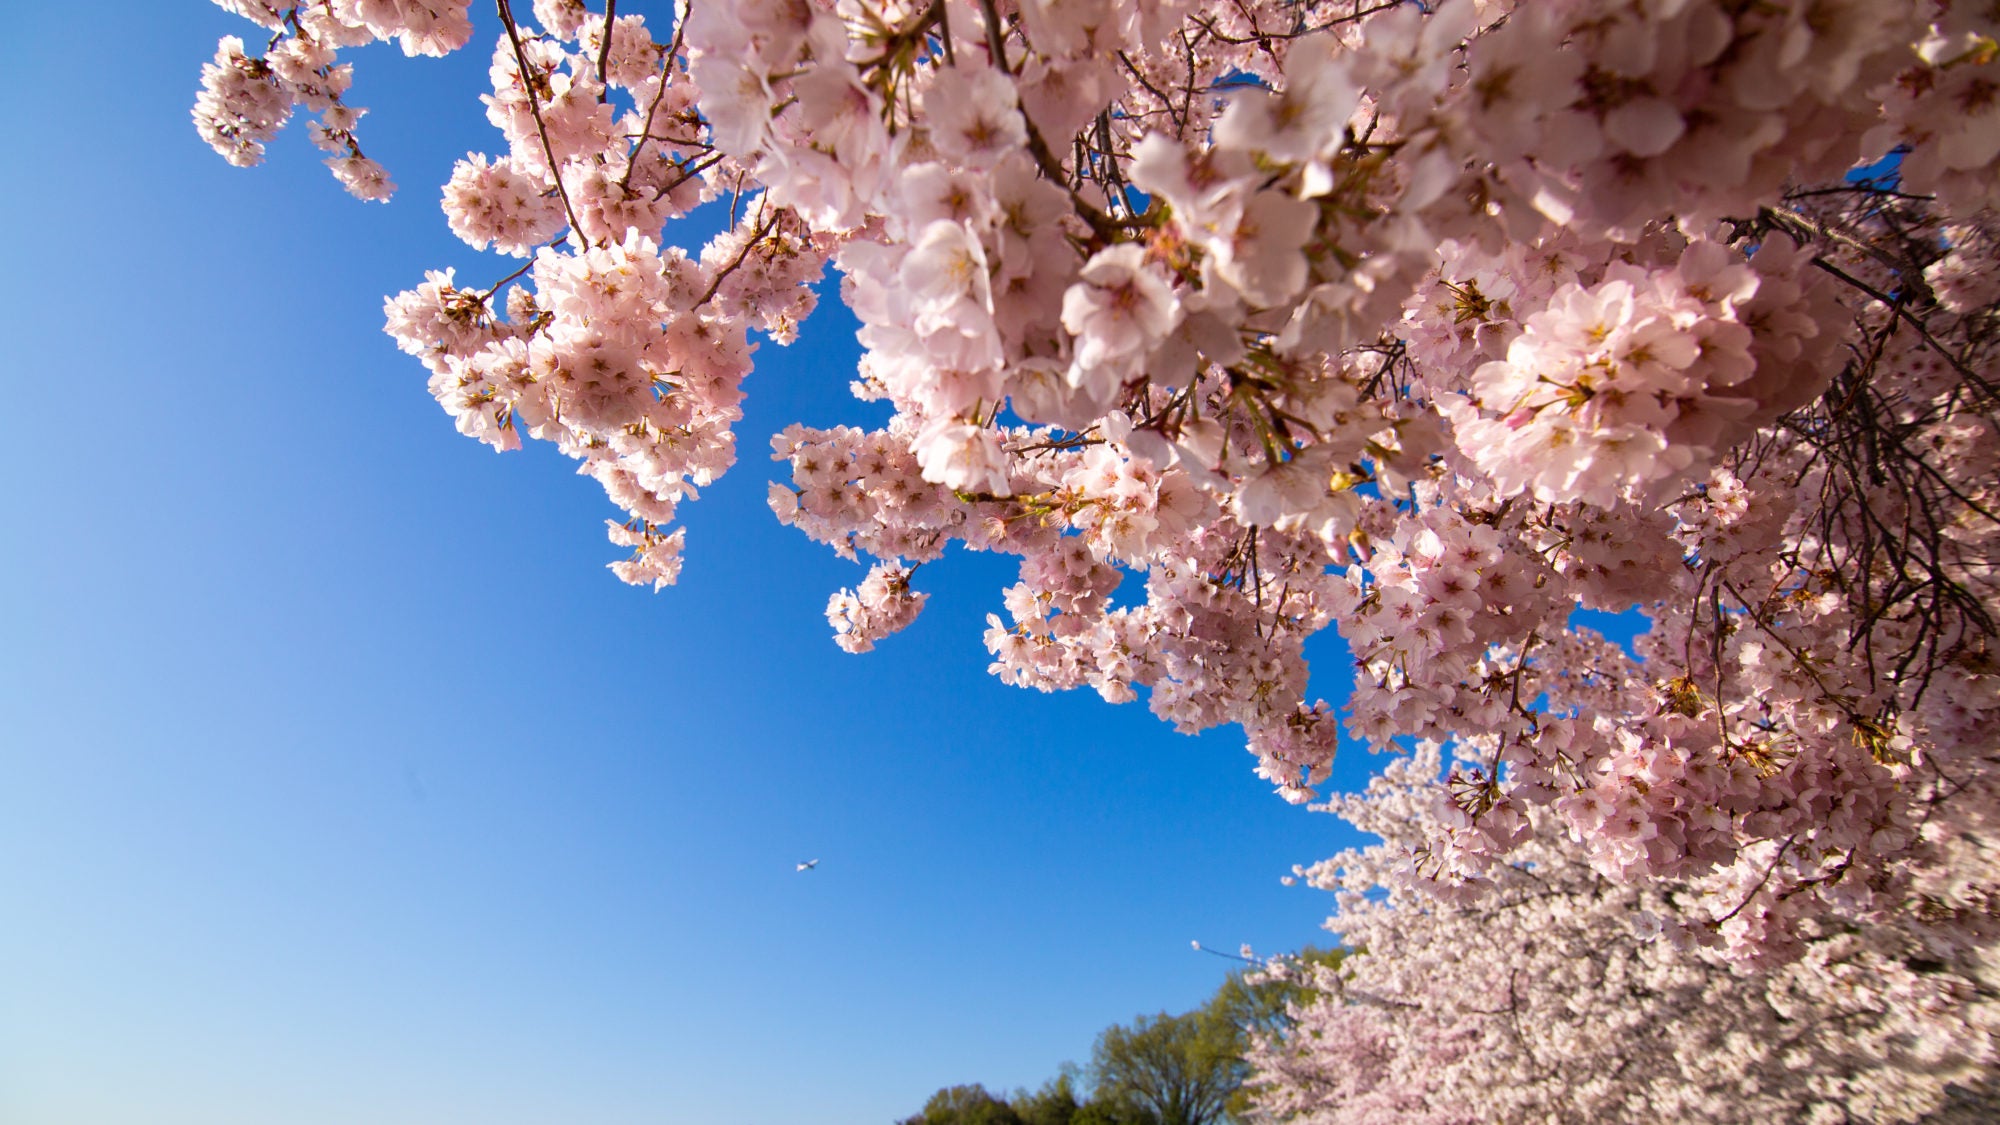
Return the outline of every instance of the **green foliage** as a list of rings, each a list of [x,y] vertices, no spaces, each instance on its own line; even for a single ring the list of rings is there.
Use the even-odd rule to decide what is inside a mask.
[[[1223,1120],[1229,1097],[1248,1074],[1240,1054],[1241,1032],[1222,1015],[1206,1006],[1186,1014],[1141,1016],[1129,1027],[1114,1025],[1101,1033],[1093,1050],[1092,1067],[1096,1098],[1122,1108],[1140,1110],[1160,1125],[1208,1125]]]
[[[980,1084],[949,1086],[939,1090],[928,1100],[919,1114],[903,1120],[899,1125],[1024,1125],[1022,1118],[1007,1101],[994,1096]]]
[[[1066,1065],[1062,1074],[1034,1093],[1018,1092],[1012,1102],[1024,1125],[1158,1125],[1152,1119],[1103,1100],[1080,1096],[1075,1068]]]
[[[965,1085],[942,1088],[928,1100],[922,1113],[905,1119],[897,1125],[1160,1125],[1142,1110],[1080,1096],[1072,1069],[1066,1067],[1064,1072],[1035,1091],[1017,1091],[1011,1099],[1000,1098],[979,1085]]]
[[[1091,1119],[1078,1116],[1089,1103],[1087,1099],[1079,1095],[1074,1076],[1067,1067],[1064,1072],[1033,1093],[1016,1092],[1011,1104],[1024,1125],[1090,1125]]]
[[[1287,1006],[1312,999],[1313,989],[1295,980],[1248,983],[1241,972],[1231,974],[1204,1005],[1179,1015],[1140,1016],[1130,1026],[1114,1025],[1100,1033],[1093,1050],[1087,1085],[1072,1065],[1034,1092],[1022,1090],[1005,1099],[976,1084],[942,1088],[926,1102],[923,1111],[898,1125],[1216,1125],[1243,1120],[1249,1104],[1241,1086],[1249,1070],[1243,1060],[1252,1033],[1284,1036],[1289,1026]],[[1347,951],[1307,948],[1295,957],[1314,964],[1337,966]]]

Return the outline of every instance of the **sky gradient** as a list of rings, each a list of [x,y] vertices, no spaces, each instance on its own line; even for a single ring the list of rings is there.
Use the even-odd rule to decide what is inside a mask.
[[[915,626],[861,657],[834,648],[822,613],[829,593],[866,573],[775,522],[765,506],[767,436],[790,421],[867,423],[880,415],[845,392],[857,354],[851,318],[829,298],[792,349],[761,346],[734,472],[683,511],[689,543],[682,585],[653,595],[612,579],[602,492],[547,448],[500,455],[459,436],[380,328],[382,298],[444,265],[482,286],[514,268],[453,240],[436,203],[455,156],[501,147],[479,104],[495,22],[483,12],[473,47],[446,60],[407,59],[383,45],[354,52],[364,145],[402,185],[387,207],[344,196],[294,124],[261,169],[231,169],[196,138],[187,113],[216,37],[255,29],[206,2],[114,0],[13,12],[23,51],[0,79],[13,173],[0,183],[14,227],[0,302],[14,427],[0,458],[0,1119],[12,1125],[234,1125],[639,1123],[885,1125],[946,1083],[1038,1084],[1108,1023],[1199,1003],[1227,969],[1188,942],[1279,951],[1317,940],[1331,899],[1278,878],[1355,841],[1341,823],[1273,797],[1234,728],[1187,739],[1136,706],[1008,689],[988,674],[979,630],[1013,576],[1011,560],[955,552],[918,575],[932,599]],[[1334,696],[1347,676],[1337,647],[1321,642],[1314,690]],[[1335,781],[1357,784],[1371,763],[1353,751]]]

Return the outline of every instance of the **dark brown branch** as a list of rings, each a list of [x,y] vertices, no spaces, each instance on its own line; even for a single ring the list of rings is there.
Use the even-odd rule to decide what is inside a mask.
[[[529,104],[550,172],[571,227],[580,242],[586,239],[562,179],[531,77],[523,45],[512,13],[510,0],[496,0],[497,10],[506,30],[517,65],[517,75],[529,100]]]
[[[599,94],[600,100],[608,100],[608,83],[607,79],[608,59],[611,50],[617,0],[606,0],[606,12],[604,18],[602,41],[596,65],[596,75],[600,88]]]

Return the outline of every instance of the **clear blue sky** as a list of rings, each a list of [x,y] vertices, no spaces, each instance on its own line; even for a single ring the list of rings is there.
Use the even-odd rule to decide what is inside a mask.
[[[821,614],[829,592],[863,574],[769,516],[764,437],[787,422],[867,421],[844,389],[856,355],[851,322],[831,300],[792,350],[763,347],[736,471],[686,511],[688,562],[682,585],[654,596],[611,578],[602,493],[546,449],[500,456],[458,435],[381,331],[381,298],[448,264],[470,283],[508,272],[451,239],[436,202],[454,156],[500,147],[478,103],[495,24],[485,9],[476,47],[448,60],[409,60],[385,46],[354,53],[366,145],[403,187],[387,208],[343,196],[295,127],[260,170],[230,169],[196,138],[187,111],[216,38],[250,26],[199,0],[23,5],[9,16],[19,50],[0,78],[9,170],[0,187],[11,222],[0,310],[9,433],[0,449],[0,1119],[11,1125],[527,1125],[640,1123],[885,1125],[945,1083],[1038,1084],[1106,1024],[1199,1002],[1227,969],[1188,942],[1282,950],[1316,940],[1330,900],[1278,878],[1349,843],[1342,824],[1272,797],[1233,729],[1190,740],[1135,706],[1010,690],[989,676],[978,632],[1012,574],[1007,560],[957,554],[920,575],[934,597],[918,624],[865,657],[837,651]],[[1320,691],[1346,677],[1329,647]]]

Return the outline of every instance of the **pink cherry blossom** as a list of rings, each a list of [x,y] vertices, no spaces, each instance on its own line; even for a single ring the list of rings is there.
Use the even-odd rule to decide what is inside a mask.
[[[477,288],[439,270],[385,303],[386,326],[460,432],[503,451],[546,440],[606,490],[621,579],[672,584],[686,543],[677,512],[735,463],[744,384],[759,347],[790,344],[835,292],[859,321],[860,365],[828,374],[890,415],[876,428],[790,426],[773,439],[775,517],[868,570],[827,607],[836,643],[857,652],[888,642],[922,607],[909,575],[957,544],[1019,560],[982,637],[1005,683],[1143,703],[1182,731],[1238,724],[1261,779],[1289,801],[1313,799],[1337,750],[1395,753],[1367,796],[1329,799],[1384,843],[1311,872],[1338,892],[1342,932],[1368,950],[1299,1021],[1321,1037],[1266,1045],[1266,1105],[1307,1120],[1804,1119],[1849,1103],[1887,1121],[1927,1112],[1951,1077],[1992,1063],[1993,876],[1985,845],[2000,817],[2000,344],[1995,334],[2000,151],[2000,26],[1989,6],[1938,0],[1472,0],[1364,5],[1258,0],[950,0],[937,4],[786,0],[694,5],[675,26],[573,0],[500,1],[484,103],[500,140],[458,162],[442,195],[449,230],[504,257]],[[202,66],[195,127],[230,162],[248,165],[298,112],[343,186],[384,199],[391,174],[362,151],[348,48],[379,40],[431,55],[470,43],[472,7],[461,0],[221,1],[260,29]],[[1645,615],[1629,649],[1570,622],[1577,608]],[[1307,645],[1332,629],[1348,655],[1312,671]]]

